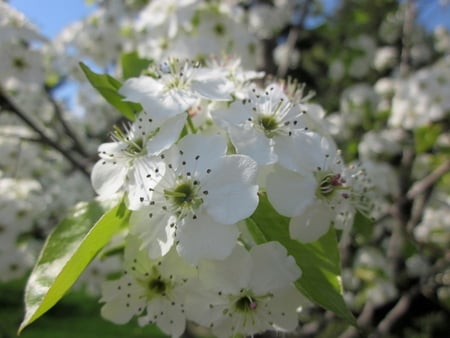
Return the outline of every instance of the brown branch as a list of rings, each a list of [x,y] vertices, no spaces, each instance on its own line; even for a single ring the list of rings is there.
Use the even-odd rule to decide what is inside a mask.
[[[405,4],[405,8],[403,24],[402,31],[402,44],[400,66],[400,73],[402,76],[406,76],[410,69],[411,40],[413,34],[415,18],[416,14],[414,2],[413,0],[407,0]]]
[[[87,153],[78,137],[67,123],[64,118],[63,113],[59,105],[54,98],[50,93],[47,87],[45,90],[47,98],[52,105],[56,116],[62,127],[67,136],[72,140],[73,144],[73,149],[77,152],[84,157],[89,157],[89,154]]]
[[[89,173],[85,166],[78,160],[68,151],[60,146],[60,144],[51,138],[23,112],[5,95],[0,91],[0,109],[12,112],[37,134],[43,143],[51,147],[60,153],[64,157],[76,168],[82,172],[85,176],[89,177]]]
[[[414,184],[411,188],[407,193],[407,198],[411,200],[420,194],[424,192],[429,188],[436,182],[445,174],[450,171],[450,160],[443,163],[430,174]]]
[[[277,73],[278,77],[282,78],[286,76],[289,66],[289,58],[292,52],[295,48],[295,46],[300,36],[301,31],[304,26],[304,22],[309,12],[310,7],[313,1],[309,0],[306,0],[303,5],[300,11],[300,16],[298,22],[293,26],[291,28],[288,35],[286,43],[287,47],[287,51],[286,56],[279,66]]]

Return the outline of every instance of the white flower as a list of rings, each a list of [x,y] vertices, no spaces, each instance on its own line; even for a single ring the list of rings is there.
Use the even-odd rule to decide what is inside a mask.
[[[101,302],[105,303],[101,310],[101,316],[117,324],[125,324],[134,316],[139,316],[138,321],[141,326],[151,323],[156,323],[165,333],[177,338],[184,332],[186,319],[184,306],[187,284],[190,278],[196,275],[195,270],[180,258],[173,250],[164,257],[158,260],[150,260],[146,251],[138,251],[139,244],[133,238],[125,244],[125,273],[119,280],[107,281],[102,285],[102,297]]]
[[[105,143],[100,146],[98,151],[100,159],[94,166],[92,170],[91,179],[94,190],[100,195],[105,196],[111,195],[122,189],[128,192],[128,206],[132,211],[141,206],[143,201],[148,202],[151,197],[151,193],[145,184],[147,172],[157,169],[164,170],[159,160],[155,162],[155,158],[151,159],[149,155],[156,155],[168,148],[177,140],[184,124],[185,118],[179,115],[166,120],[152,118],[145,110],[137,118],[125,133],[116,128],[114,136],[115,142]]]
[[[219,337],[232,337],[236,335],[251,335],[269,330],[293,331],[298,326],[297,309],[302,305],[302,296],[292,284],[300,277],[301,271],[291,256],[287,256],[286,249],[276,242],[270,242],[254,247],[248,252],[241,245],[236,246],[231,255],[222,261],[204,260],[199,264],[199,281],[196,292],[189,294],[186,301],[188,318],[193,320],[204,326],[212,329],[213,334]]]
[[[226,141],[220,136],[187,135],[178,144],[161,155],[166,167],[164,172],[156,171],[148,174],[147,180],[152,184],[152,197],[149,205],[133,213],[130,220],[131,231],[142,239],[143,246],[147,246],[151,257],[158,257],[166,254],[175,242],[179,254],[195,265],[200,258],[223,258],[230,254],[238,236],[236,223],[250,216],[258,204],[257,187],[254,183],[258,165],[250,158],[242,155],[226,155]]]
[[[266,188],[269,200],[274,207],[280,214],[290,217],[290,234],[292,238],[304,242],[313,242],[327,232],[331,222],[334,222],[335,227],[344,228],[351,225],[356,208],[366,214],[370,212],[371,205],[364,195],[368,189],[368,181],[364,171],[358,167],[346,168],[333,142],[327,138],[311,134],[308,143],[298,144],[296,153],[292,153],[292,164],[298,166],[294,172],[278,166],[268,174]]]
[[[238,152],[249,156],[256,160],[258,164],[265,165],[279,161],[282,165],[286,165],[290,161],[291,151],[289,138],[302,137],[302,132],[306,129],[302,122],[302,116],[304,113],[299,106],[292,103],[284,93],[282,88],[276,84],[271,84],[262,93],[255,88],[252,89],[249,95],[249,99],[233,102],[228,109],[223,109],[212,112],[212,117],[228,131],[231,141]]]
[[[122,86],[119,91],[127,100],[140,103],[146,111],[153,111],[156,117],[167,118],[184,112],[197,103],[202,98],[212,100],[226,101],[231,99],[230,95],[233,89],[232,83],[226,79],[226,75],[223,70],[218,69],[204,68],[195,63],[186,61],[182,62],[175,59],[170,59],[166,62],[162,63],[157,71],[158,78],[154,78],[149,76],[144,76],[128,79]]]

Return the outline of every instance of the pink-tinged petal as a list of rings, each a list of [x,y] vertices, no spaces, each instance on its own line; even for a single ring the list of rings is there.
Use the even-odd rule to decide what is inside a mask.
[[[277,242],[270,242],[253,247],[250,252],[253,263],[252,268],[251,289],[257,294],[261,293],[262,294],[272,290],[280,289],[285,287],[296,281],[301,275],[301,271],[292,256],[288,256],[287,250],[282,245]],[[270,265],[270,269],[266,268]]]
[[[318,239],[328,231],[331,222],[335,214],[326,204],[318,201],[309,206],[298,216],[291,219],[289,227],[291,238],[299,241],[303,243],[307,243],[312,242]]]
[[[99,195],[104,196],[109,196],[115,193],[121,189],[124,185],[128,170],[126,166],[119,162],[103,160],[99,160],[94,166],[92,170],[91,177],[91,182],[94,189]]]
[[[195,219],[186,219],[184,223],[177,230],[177,237],[178,241],[177,250],[180,255],[190,263],[194,265],[198,264],[199,260],[207,258],[212,259],[223,259],[229,255],[236,243],[239,233],[238,229],[236,225],[227,225],[219,224],[205,214],[201,214]]]
[[[250,283],[252,262],[251,257],[247,250],[240,245],[236,245],[231,254],[223,260],[219,261],[211,260],[204,260],[199,263],[199,278],[208,289],[215,291],[220,291],[224,294],[239,294],[241,289],[247,289]]]
[[[285,169],[279,166],[276,166],[274,171],[270,172],[267,177],[266,189],[269,201],[276,210],[282,215],[291,217],[300,215],[306,207],[312,203],[315,199],[315,193],[317,184],[313,174],[302,175]]]

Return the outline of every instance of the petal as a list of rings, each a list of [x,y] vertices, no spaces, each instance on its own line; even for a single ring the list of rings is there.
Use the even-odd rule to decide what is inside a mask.
[[[143,206],[148,204],[153,195],[153,189],[159,182],[158,178],[162,177],[155,174],[157,170],[159,174],[163,175],[165,171],[165,165],[159,157],[150,157],[142,156],[134,160],[133,168],[129,174],[128,191],[128,208],[131,210],[137,210]]]
[[[279,166],[275,166],[275,170],[268,174],[267,179],[266,187],[268,198],[273,207],[281,214],[288,217],[297,216],[301,214],[305,208],[315,200],[316,180],[312,174],[302,175],[292,171],[287,170]]]
[[[202,185],[202,190],[208,192],[204,197],[204,205],[208,213],[215,221],[225,224],[233,224],[250,216],[256,208],[258,203],[258,186],[254,183],[256,179],[257,169],[257,163],[248,157],[241,155],[230,155],[224,157],[218,167],[205,180]]]
[[[194,220],[189,219],[177,229],[177,235],[178,242],[177,249],[178,253],[191,264],[196,265],[200,259],[208,258],[211,259],[223,259],[229,255],[236,243],[239,233],[236,225],[225,225],[217,223],[206,214],[201,214]]]
[[[151,207],[145,207],[132,213],[130,219],[130,232],[140,238],[142,242],[141,250],[145,248],[147,250],[150,258],[157,258],[163,256],[168,253],[174,242],[174,235],[175,229],[169,225],[173,220],[170,215],[164,212],[159,212]]]
[[[212,118],[225,126],[228,125],[238,125],[246,122],[251,116],[249,109],[251,109],[250,104],[245,104],[241,101],[235,101],[226,109],[221,109],[215,110],[211,112]]]
[[[267,138],[262,131],[256,129],[249,125],[245,125],[244,127],[239,126],[230,126],[228,130],[230,138],[238,153],[250,156],[260,164],[265,165],[273,163],[277,161],[277,156],[274,152],[271,143],[271,139]]]
[[[103,160],[99,160],[94,166],[91,173],[91,182],[94,189],[99,195],[105,196],[109,196],[115,193],[124,185],[126,176],[128,171],[128,167],[119,162]]]
[[[221,261],[209,260],[204,260],[199,263],[199,278],[208,289],[216,291],[220,291],[224,294],[239,294],[240,290],[248,288],[251,276],[250,273],[252,264],[251,257],[245,248],[240,245],[236,245],[233,251],[228,257]]]
[[[297,280],[301,275],[301,271],[292,256],[287,256],[287,251],[279,242],[270,242],[253,247],[250,252],[252,259],[252,266],[251,289],[257,294],[265,293],[274,290],[286,287],[291,283]]]
[[[274,150],[278,156],[278,163],[285,168],[303,174],[316,170],[318,166],[323,166],[324,158],[323,156],[317,158],[317,153],[321,153],[320,141],[321,137],[316,133],[297,130],[292,132],[291,136],[279,136],[274,138]]]
[[[186,297],[186,312],[188,318],[205,327],[209,327],[211,324],[223,319],[223,310],[227,307],[228,303],[225,297],[218,295],[217,291],[213,292],[207,289],[203,283],[198,280],[196,287],[192,287]]]
[[[299,320],[297,312],[297,309],[301,307],[304,302],[304,298],[295,287],[291,285],[277,292],[275,292],[273,298],[269,302],[268,306],[271,311],[271,320],[275,329],[286,331],[288,332],[293,331],[297,328]]]
[[[233,86],[231,82],[218,79],[211,79],[204,81],[192,81],[191,87],[197,94],[203,98],[216,101],[228,101],[232,100],[230,93],[232,92]]]
[[[178,139],[186,121],[186,114],[182,113],[175,116],[166,120],[160,127],[159,131],[147,142],[147,153],[151,155],[159,155],[163,151],[167,149],[173,145]]]
[[[293,217],[290,222],[289,229],[291,238],[299,241],[303,243],[307,243],[312,242],[318,239],[327,232],[331,222],[335,214],[326,204],[318,201],[309,206],[297,217]]]
[[[204,98],[216,101],[227,101],[232,100],[231,94],[234,90],[234,86],[232,82],[226,79],[226,73],[222,71],[214,69],[202,68],[193,69],[191,87],[197,94]]]
[[[203,135],[194,135],[186,135],[179,143],[178,149],[181,153],[179,160],[182,164],[185,160],[184,169],[186,172],[190,172],[200,178],[206,175],[208,169],[214,168],[218,166],[222,157],[226,153],[227,147],[225,138],[219,135],[211,135],[207,136]]]
[[[140,287],[130,275],[124,275],[119,280],[111,281],[107,281],[102,284],[102,297],[101,301],[105,303],[101,309],[101,316],[117,324],[122,324],[126,323],[135,315],[139,314],[144,307],[145,303],[144,298],[145,290]]]
[[[172,305],[171,301],[167,298],[157,297],[150,302],[147,307],[147,316],[139,318],[139,323],[141,326],[150,322],[155,322],[162,331],[172,337],[179,337],[185,331],[186,323],[186,318],[184,314],[182,309],[179,304]]]

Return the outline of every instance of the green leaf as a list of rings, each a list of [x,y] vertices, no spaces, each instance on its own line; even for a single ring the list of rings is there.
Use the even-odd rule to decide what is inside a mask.
[[[414,136],[415,148],[417,153],[424,153],[431,149],[434,145],[438,138],[442,132],[442,126],[438,124],[434,124],[416,128],[414,131]]]
[[[121,58],[122,73],[124,80],[132,77],[136,77],[140,76],[142,72],[148,68],[151,63],[152,65],[152,60],[147,59],[139,57],[138,53],[135,51],[127,53],[122,53]]]
[[[108,102],[117,109],[128,119],[134,121],[135,117],[135,113],[141,111],[142,107],[138,104],[132,102],[124,101],[122,96],[118,93],[118,91],[122,84],[117,80],[111,76],[107,74],[98,74],[90,70],[88,66],[81,62],[79,64],[87,78],[91,84],[105,99]]]
[[[356,326],[355,318],[347,307],[342,295],[342,287],[340,279],[340,259],[337,241],[334,229],[331,227],[329,231],[317,241],[306,244],[290,239],[289,232],[289,218],[279,215],[273,208],[265,195],[261,195],[259,204],[255,212],[247,223],[250,234],[256,233],[255,241],[261,243],[262,236],[267,241],[277,241],[281,243],[295,259],[302,271],[302,276],[296,283],[296,287],[310,300],[326,309],[331,311]]]
[[[48,237],[37,262],[28,280],[25,291],[25,316],[19,328],[18,333],[41,316],[59,301],[77,279],[90,262],[96,255],[111,239],[117,233],[127,225],[130,212],[124,210],[123,202],[105,213],[105,208],[100,202],[94,201],[89,203],[83,202],[76,205]]]

